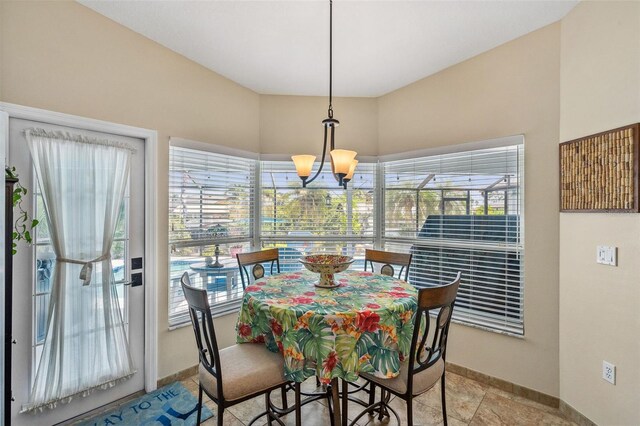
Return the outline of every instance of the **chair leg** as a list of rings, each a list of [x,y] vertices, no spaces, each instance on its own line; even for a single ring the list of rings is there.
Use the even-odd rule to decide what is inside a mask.
[[[407,399],[407,425],[409,426],[413,426],[413,403],[412,405],[413,399],[411,393],[409,393],[409,395]]]
[[[348,422],[347,414],[348,412],[348,383],[346,380],[342,379],[342,411],[341,416],[342,422],[342,426],[347,426]]]
[[[296,381],[294,386],[295,392],[295,418],[296,426],[301,426],[301,396],[300,383]]]
[[[268,393],[265,393],[265,404],[267,412],[267,424],[268,426],[272,426],[272,414],[270,408],[270,392],[266,392]]]
[[[381,387],[381,398],[380,405],[378,409],[378,420],[381,421],[384,417],[384,413],[386,408],[385,406],[386,402],[385,397],[386,399],[385,389]]]
[[[375,382],[370,382],[370,388],[369,399],[368,403],[370,407],[372,405],[375,403],[375,391],[376,387],[374,383]]]
[[[286,385],[283,385],[281,388],[282,406],[282,407],[285,411],[288,407],[287,392]]]
[[[217,425],[219,426],[223,426],[223,419],[224,407],[221,405],[223,404],[218,404],[218,414]]]
[[[442,410],[443,420],[444,426],[447,426],[448,423],[447,418],[446,406],[446,402],[445,387],[446,389],[445,380],[445,375],[443,371],[443,374],[441,378],[441,388]]]
[[[199,426],[201,422],[202,402],[203,394],[203,390],[201,385],[199,385],[198,405],[197,420],[196,425]]]

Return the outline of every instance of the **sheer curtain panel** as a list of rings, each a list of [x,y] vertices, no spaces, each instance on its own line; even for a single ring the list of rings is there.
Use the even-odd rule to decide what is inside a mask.
[[[47,132],[41,129],[28,129],[26,134],[44,204],[53,247],[56,257],[45,342],[32,389],[31,401],[23,410],[54,408],[58,402],[67,402],[77,395],[85,396],[95,389],[110,387],[135,373],[130,353],[113,274],[110,253],[116,226],[128,180],[132,148],[120,143],[84,137],[63,132]]]

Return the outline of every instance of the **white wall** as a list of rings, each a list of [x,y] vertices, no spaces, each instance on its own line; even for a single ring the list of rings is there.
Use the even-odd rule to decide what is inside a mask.
[[[560,213],[560,398],[599,425],[640,425],[640,292],[640,217],[636,214]],[[582,2],[562,20],[560,141],[566,141],[640,121],[640,2]],[[596,245],[618,246],[618,267],[595,264]],[[614,387],[601,378],[603,359],[617,365],[617,382]]]

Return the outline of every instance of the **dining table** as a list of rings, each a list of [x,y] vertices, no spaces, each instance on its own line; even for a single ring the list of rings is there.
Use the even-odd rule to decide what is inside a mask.
[[[366,372],[382,378],[393,378],[399,374],[402,360],[408,358],[413,330],[413,318],[417,308],[417,290],[406,282],[390,276],[364,271],[346,271],[335,276],[338,287],[330,289],[317,288],[318,274],[302,270],[297,272],[271,275],[257,280],[246,288],[236,326],[237,342],[265,344],[268,349],[283,355],[285,377],[292,382],[302,382],[315,375],[322,383],[331,385],[334,421],[337,426],[343,424],[339,404],[338,379],[355,383],[360,373]]]

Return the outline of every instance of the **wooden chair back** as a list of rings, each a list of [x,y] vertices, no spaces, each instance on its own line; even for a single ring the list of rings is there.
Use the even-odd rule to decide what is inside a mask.
[[[454,306],[462,274],[458,272],[456,278],[448,284],[443,286],[420,289],[418,295],[418,309],[416,313],[409,360],[410,372],[408,379],[408,389],[412,389],[412,376],[430,367],[437,362],[440,358],[445,359],[448,334]],[[438,308],[440,310],[432,321],[430,313]]]
[[[365,270],[366,272],[369,264],[371,271],[374,271],[374,263],[382,264],[381,270],[381,274],[390,276],[394,276],[395,271],[393,265],[401,267],[398,273],[397,278],[407,281],[410,266],[412,258],[412,254],[399,253],[368,249],[367,249],[365,251]]]
[[[244,290],[250,282],[250,277],[248,267],[253,266],[251,269],[251,276],[253,276],[254,280],[264,277],[265,271],[262,263],[271,262],[270,267],[270,273],[274,274],[274,264],[276,267],[277,273],[280,273],[279,253],[277,248],[276,248],[248,253],[239,253],[236,255],[240,271],[241,282]]]
[[[217,390],[217,394],[219,398],[223,395],[222,386],[222,375],[221,368],[219,364],[219,351],[214,327],[206,290],[193,287],[191,284],[188,272],[185,272],[181,278],[181,285],[189,307],[189,312],[195,336],[198,349],[200,363],[212,376],[216,378]]]

